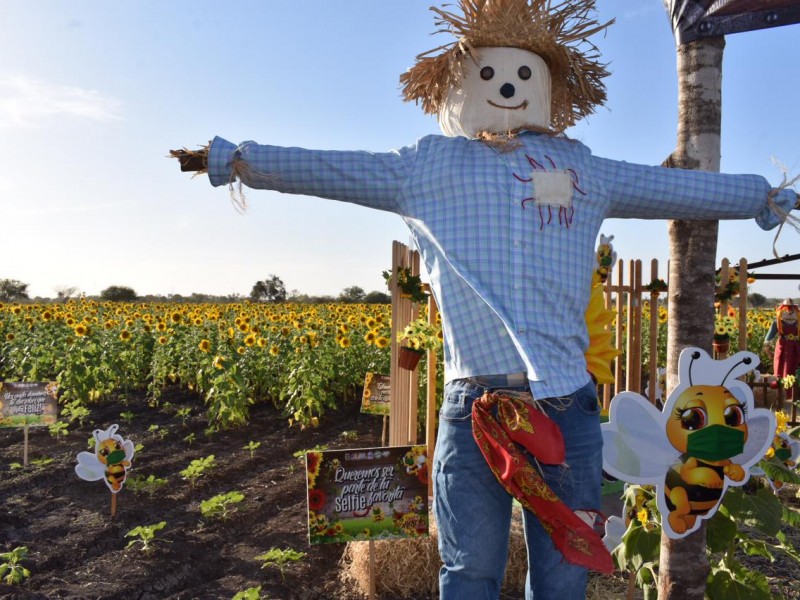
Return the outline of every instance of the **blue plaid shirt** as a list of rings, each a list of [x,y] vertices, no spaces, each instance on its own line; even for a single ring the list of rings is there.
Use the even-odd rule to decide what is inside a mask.
[[[209,175],[212,186],[230,184],[234,170],[246,186],[346,201],[399,214],[409,226],[428,272],[431,286],[443,317],[445,379],[526,372],[535,398],[564,396],[589,382],[584,355],[589,340],[583,316],[589,299],[591,276],[596,264],[594,245],[603,220],[608,217],[650,219],[730,219],[753,218],[766,230],[779,224],[767,205],[768,181],[757,175],[732,175],[644,166],[596,157],[580,142],[532,133],[523,133],[515,150],[499,150],[479,141],[460,137],[426,136],[415,145],[384,153],[361,151],[319,151],[244,143],[238,146],[215,137],[209,151]],[[533,174],[556,170],[567,173],[572,181],[571,207],[536,204]],[[786,189],[774,199],[786,211],[793,209],[795,193]]]

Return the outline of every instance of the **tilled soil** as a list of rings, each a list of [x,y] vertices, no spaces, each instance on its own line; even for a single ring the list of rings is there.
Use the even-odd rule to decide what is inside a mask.
[[[202,404],[195,396],[169,389],[158,407],[149,406],[144,395],[91,406],[91,416],[57,442],[44,427],[29,429],[29,465],[23,468],[23,430],[0,428],[0,553],[25,545],[30,552],[23,564],[32,573],[22,586],[0,585],[0,598],[13,600],[98,599],[182,600],[231,599],[239,592],[261,585],[261,597],[276,600],[362,600],[366,597],[353,581],[341,579],[344,545],[308,545],[305,464],[294,454],[313,448],[364,448],[381,446],[382,418],[360,413],[356,401],[323,416],[319,428],[302,431],[290,428],[278,409],[267,405],[254,406],[247,427],[206,435]],[[116,516],[111,518],[111,495],[103,483],[82,481],[75,473],[78,452],[89,450],[88,442],[94,429],[105,429],[119,423],[119,434],[139,445],[128,475],[166,479],[168,483],[153,493],[135,493],[129,482],[118,495]],[[776,552],[776,563],[761,557],[743,558],[749,567],[767,575],[776,597],[799,599],[800,564]],[[226,519],[203,517],[200,502],[229,491],[239,491],[246,497]],[[611,577],[591,576],[588,599],[601,600],[626,597],[626,574]],[[125,535],[137,526],[167,522],[157,534],[152,551],[144,552]],[[303,552],[307,555],[285,565],[282,571],[255,558],[273,548]],[[179,475],[192,461],[214,454],[216,466],[193,485]],[[378,596],[383,600],[429,600],[425,594],[400,597],[384,592]],[[800,549],[800,533],[786,527],[788,541]],[[782,492],[786,502],[797,506],[796,488]],[[252,454],[245,447],[251,442],[261,443]],[[192,414],[183,419],[178,410],[189,408]],[[504,590],[503,599],[523,597]]]

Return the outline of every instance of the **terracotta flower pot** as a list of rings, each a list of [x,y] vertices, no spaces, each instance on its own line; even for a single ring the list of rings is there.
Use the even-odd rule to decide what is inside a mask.
[[[730,339],[715,341],[712,342],[713,349],[715,354],[719,356],[724,357],[728,354],[730,346]]]
[[[400,346],[398,350],[398,367],[411,371],[415,370],[424,353],[422,350],[417,350],[407,347]]]

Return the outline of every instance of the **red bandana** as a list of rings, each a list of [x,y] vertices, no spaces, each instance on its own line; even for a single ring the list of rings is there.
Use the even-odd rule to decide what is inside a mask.
[[[550,535],[556,547],[568,562],[604,573],[611,573],[614,568],[611,556],[597,533],[561,501],[516,446],[515,441],[524,446],[536,459],[548,464],[561,464],[564,460],[564,442],[557,425],[545,415],[520,399],[501,393],[488,392],[473,403],[472,418],[473,435],[482,453],[499,483],[528,510],[535,515]],[[499,418],[494,418],[490,411],[497,404]]]

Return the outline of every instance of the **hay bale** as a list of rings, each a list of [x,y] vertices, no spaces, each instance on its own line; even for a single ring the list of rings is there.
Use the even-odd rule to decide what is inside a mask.
[[[438,598],[440,560],[438,552],[438,531],[432,514],[430,520],[430,537],[412,538],[374,542],[376,562],[376,594],[383,598]],[[502,589],[509,594],[519,595],[523,592],[527,573],[527,559],[520,509],[516,506],[513,514],[509,550],[509,556]],[[369,592],[369,542],[354,542],[348,543],[342,558],[342,571],[340,577],[345,583],[355,586],[365,597]]]

